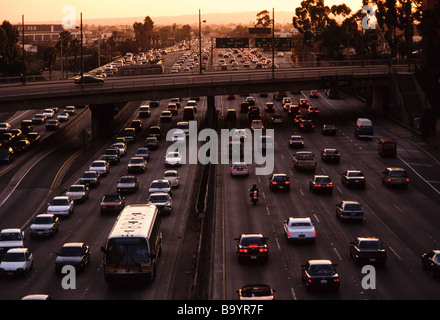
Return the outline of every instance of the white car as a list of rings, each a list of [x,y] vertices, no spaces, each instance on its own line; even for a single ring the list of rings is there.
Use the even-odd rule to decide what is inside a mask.
[[[234,162],[231,166],[231,173],[230,171],[231,176],[249,176],[249,172],[247,164],[244,162]]]
[[[81,184],[74,184],[69,187],[65,195],[71,198],[75,202],[83,202],[88,199],[89,195],[89,187],[85,185]]]
[[[93,161],[88,170],[91,171],[96,171],[99,175],[100,177],[105,176],[109,173],[110,169],[110,167],[109,163],[105,160],[96,160],[94,161]]]
[[[52,236],[58,231],[59,223],[59,218],[57,217],[53,214],[41,214],[36,216],[32,223],[30,227],[30,231],[31,237],[38,236]]]
[[[0,273],[9,276],[20,276],[24,277],[33,267],[33,256],[30,252],[28,248],[12,248],[7,251],[2,260],[0,264]]]
[[[21,229],[17,228],[5,228],[7,229],[2,229],[0,232],[0,257],[4,255],[9,249],[14,248],[23,248],[24,246],[24,233]]]
[[[171,185],[172,188],[176,188],[179,186],[180,182],[180,178],[178,172],[175,170],[168,170],[164,172],[164,176],[163,178],[169,181]]]
[[[55,113],[53,109],[44,109],[43,113],[42,114],[46,116],[47,119],[53,118],[55,114]]]
[[[298,240],[302,241],[307,240],[316,241],[316,231],[313,223],[309,217],[305,217],[299,218],[290,217],[284,221],[284,232],[288,241],[293,240]]]
[[[149,187],[149,193],[170,193],[171,191],[171,185],[169,181],[165,179],[157,179],[152,181]]]
[[[67,122],[69,119],[70,115],[68,113],[62,112],[61,113],[57,115],[57,120],[61,122]]]
[[[49,214],[68,216],[73,213],[74,209],[74,200],[67,196],[57,196],[52,199],[52,201],[48,204],[47,213]]]
[[[263,123],[261,119],[254,119],[253,121],[252,119],[251,126],[251,130],[262,129],[264,129],[264,127]]]
[[[168,152],[166,156],[165,157],[165,165],[166,167],[171,166],[181,166],[182,164],[182,158],[181,154],[177,151],[172,151],[174,152]]]
[[[115,147],[119,148],[120,156],[122,157],[126,155],[127,151],[127,145],[125,143],[119,142],[115,142],[117,143],[113,143],[111,147]]]
[[[155,205],[160,213],[169,214],[171,213],[172,209],[172,199],[169,193],[151,193],[148,198],[147,202]]]

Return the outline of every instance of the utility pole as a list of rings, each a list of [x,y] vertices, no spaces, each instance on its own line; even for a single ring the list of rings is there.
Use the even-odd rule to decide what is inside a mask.
[[[275,37],[274,32],[275,26],[274,9],[273,7],[273,10],[272,15],[273,13],[272,22],[272,79],[276,78],[275,77],[274,75],[275,67]]]
[[[25,57],[25,38],[24,33],[25,29],[24,20],[24,15],[22,15],[22,51],[23,49],[22,56],[23,61],[22,84],[25,85],[26,83],[26,74]]]
[[[83,60],[83,28],[82,15],[82,11],[80,14],[80,24],[81,42],[80,54],[81,56],[81,62],[80,79],[84,78],[83,77],[83,67],[84,69]]]
[[[201,23],[202,25],[201,18],[201,11],[199,8],[199,74],[202,75],[202,45],[201,28]]]

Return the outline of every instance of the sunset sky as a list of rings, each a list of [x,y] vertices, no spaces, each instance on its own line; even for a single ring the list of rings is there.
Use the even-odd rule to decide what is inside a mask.
[[[8,20],[12,23],[21,23],[21,18],[23,14],[26,21],[32,22],[49,21],[61,21],[66,14],[63,14],[63,7],[69,5],[74,7],[78,18],[81,11],[84,19],[136,17],[149,15],[151,17],[176,16],[191,14],[198,14],[199,8],[202,13],[216,13],[243,12],[269,10],[291,12],[293,14],[296,7],[300,6],[301,0],[225,0],[221,1],[205,0],[156,0],[152,1],[146,0],[126,0],[122,1],[108,0],[19,0],[15,2],[0,0],[0,22],[4,20]],[[361,8],[362,4],[361,0],[328,0],[324,3],[329,6],[335,4],[346,3],[354,12]]]

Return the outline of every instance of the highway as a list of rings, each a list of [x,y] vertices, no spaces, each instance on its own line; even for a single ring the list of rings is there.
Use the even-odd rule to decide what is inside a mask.
[[[213,214],[212,237],[199,245],[211,247],[209,261],[198,261],[209,266],[210,278],[200,284],[206,287],[205,300],[237,299],[236,290],[248,283],[267,283],[276,290],[276,298],[282,300],[336,299],[341,300],[436,300],[440,291],[440,283],[432,279],[421,267],[420,253],[439,247],[440,170],[438,160],[424,150],[428,148],[414,133],[388,120],[371,113],[357,97],[344,93],[340,100],[329,100],[322,89],[319,98],[310,101],[321,109],[313,133],[300,133],[283,110],[280,101],[275,101],[276,113],[283,116],[284,123],[274,128],[270,121],[271,114],[263,112],[264,102],[273,101],[271,92],[267,97],[260,97],[258,92],[252,93],[261,111],[265,127],[275,129],[275,171],[289,174],[292,185],[290,193],[274,193],[268,189],[268,176],[255,176],[255,165],[250,164],[250,177],[231,178],[229,164],[215,164]],[[110,174],[102,179],[101,185],[90,192],[90,197],[85,203],[76,205],[72,217],[61,219],[60,231],[50,239],[30,239],[28,225],[36,214],[43,213],[50,198],[65,192],[112,141],[113,135],[93,146],[94,152],[83,153],[81,141],[75,136],[53,145],[46,145],[19,159],[13,164],[0,166],[1,199],[0,204],[0,228],[21,227],[27,233],[25,242],[35,257],[34,270],[23,279],[0,278],[0,300],[15,300],[32,293],[46,293],[58,300],[160,300],[192,298],[190,288],[197,263],[197,244],[188,243],[185,232],[191,226],[192,202],[197,196],[199,177],[199,165],[187,164],[178,169],[182,185],[173,192],[173,213],[161,219],[164,242],[156,279],[148,286],[111,287],[104,280],[100,250],[115,220],[116,215],[100,215],[98,205],[103,194],[115,192],[118,179],[125,174],[128,160],[138,146],[142,146],[146,130],[151,125],[159,123],[165,133],[183,119],[181,109],[170,124],[160,124],[159,115],[169,100],[161,100],[159,108],[153,108],[151,117],[143,120],[143,132],[119,164],[111,166]],[[386,266],[376,268],[376,289],[365,289],[362,285],[361,267],[355,264],[348,255],[348,244],[358,236],[377,236],[384,242],[388,255]],[[66,290],[61,287],[62,275],[56,275],[53,266],[56,253],[64,242],[83,241],[90,245],[92,254],[90,264],[83,273],[77,275],[76,290]],[[296,132],[303,136],[306,150],[313,151],[318,161],[316,173],[328,174],[336,187],[331,195],[315,194],[308,190],[312,172],[296,172],[291,165],[291,157],[295,150],[288,147],[288,137]],[[306,291],[300,277],[301,265],[309,259],[332,259],[341,277],[340,291],[322,294]],[[260,232],[269,237],[270,256],[267,264],[242,264],[237,262],[235,237],[248,232]],[[138,175],[141,188],[134,194],[125,196],[127,204],[145,202],[149,183],[163,175],[166,148],[170,143],[161,138],[160,149],[153,151],[146,172]],[[310,216],[316,225],[317,239],[315,244],[287,244],[282,227],[283,221],[290,216]],[[247,115],[239,112],[239,104],[246,97],[237,95],[235,100],[227,100],[225,96],[215,96],[215,105],[218,112],[218,130],[224,128],[249,128]],[[341,223],[335,216],[335,205],[342,200],[357,200],[365,210],[364,224]],[[409,172],[410,184],[407,190],[389,189],[382,185],[380,175],[386,166],[402,166]],[[361,169],[367,180],[366,190],[349,190],[340,183],[340,176],[347,169]],[[357,118],[363,116],[371,118],[376,129],[372,140],[357,140],[353,135],[353,126]],[[398,143],[398,157],[381,159],[377,152],[377,140],[382,137],[393,137]],[[327,164],[320,161],[319,152],[326,147],[336,147],[341,154],[340,164]],[[257,207],[250,204],[248,190],[254,182],[261,189],[261,198]],[[321,136],[320,128],[323,123],[334,123],[338,129],[335,137]],[[206,115],[206,97],[200,97],[196,118],[201,124]],[[228,108],[237,110],[238,120],[234,123],[227,123],[224,118]],[[300,97],[308,97],[308,90],[297,94],[287,92],[295,103]],[[130,110],[136,110],[140,102],[129,102]],[[134,111],[127,121],[138,117]],[[183,107],[189,97],[183,97]],[[46,135],[44,128],[37,129]],[[22,117],[31,117],[26,112]]]

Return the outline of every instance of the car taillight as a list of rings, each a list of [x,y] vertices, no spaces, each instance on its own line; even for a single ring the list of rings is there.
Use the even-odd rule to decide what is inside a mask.
[[[316,237],[316,231],[314,231],[313,234],[314,237]]]
[[[323,185],[319,184],[315,184],[316,187],[321,187]]]
[[[290,237],[291,235],[290,231],[289,233],[288,231],[287,236]]]
[[[285,181],[285,184],[290,184],[290,181]]]
[[[266,248],[261,248],[260,247],[259,252],[268,252],[268,249]]]
[[[408,179],[407,177],[406,182],[409,182],[409,178]]]
[[[341,280],[338,278],[333,279],[334,282],[339,282]]]
[[[276,185],[277,183],[278,182],[274,181],[273,180],[272,185]]]
[[[248,251],[249,250],[242,248],[244,249],[239,249],[239,252],[242,253],[247,253]]]
[[[259,246],[256,244],[252,244],[248,246],[250,247],[248,248],[255,248]]]
[[[326,184],[326,187],[333,187],[333,185],[331,184]]]

